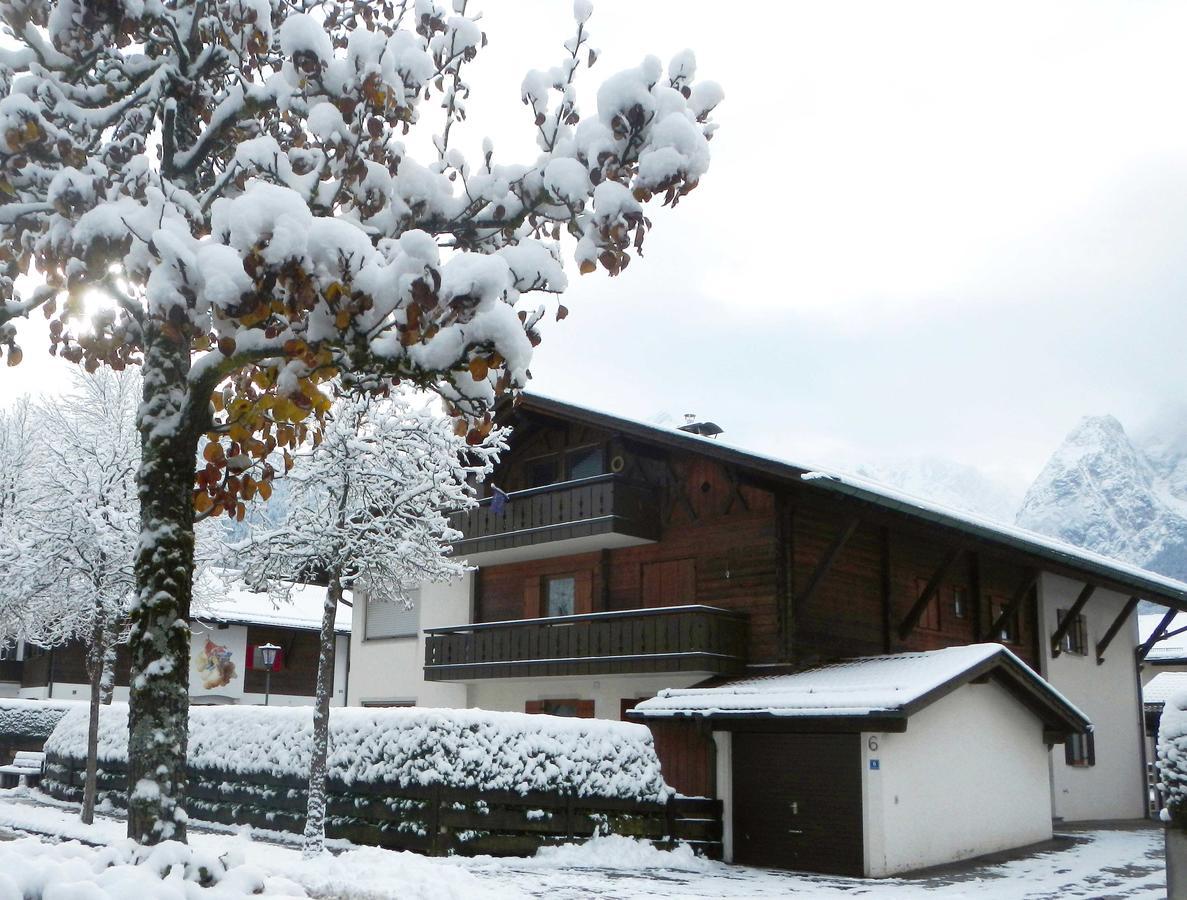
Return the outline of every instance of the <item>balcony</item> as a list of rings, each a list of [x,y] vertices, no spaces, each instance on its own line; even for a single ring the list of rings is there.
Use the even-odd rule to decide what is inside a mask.
[[[611,473],[510,493],[502,511],[495,514],[487,497],[478,507],[453,515],[450,524],[464,535],[454,546],[454,554],[478,566],[573,554],[653,542],[659,539],[659,519],[653,490]]]
[[[720,675],[739,673],[745,666],[747,634],[746,615],[703,605],[691,605],[486,623],[425,630],[425,680],[430,681],[471,681],[497,678],[690,672]]]

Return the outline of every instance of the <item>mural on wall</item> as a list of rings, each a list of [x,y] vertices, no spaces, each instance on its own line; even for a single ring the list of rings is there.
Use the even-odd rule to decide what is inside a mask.
[[[190,696],[216,696],[241,698],[243,694],[243,671],[245,667],[246,630],[240,626],[219,629],[195,623],[191,634],[191,653]]]

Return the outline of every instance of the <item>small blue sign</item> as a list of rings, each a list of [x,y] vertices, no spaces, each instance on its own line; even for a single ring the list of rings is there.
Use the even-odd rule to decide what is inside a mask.
[[[880,770],[880,759],[869,759],[869,768],[872,770]]]

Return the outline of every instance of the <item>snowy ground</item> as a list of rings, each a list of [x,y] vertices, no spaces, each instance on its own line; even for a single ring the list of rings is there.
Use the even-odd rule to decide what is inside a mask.
[[[429,900],[536,897],[561,900],[727,897],[827,897],[858,896],[889,900],[923,897],[1010,900],[1050,898],[1165,898],[1161,831],[1152,829],[1081,832],[1062,848],[1003,863],[970,867],[932,878],[862,881],[728,866],[700,859],[687,852],[661,852],[624,838],[606,838],[586,845],[550,849],[531,859],[435,859],[371,848],[354,848],[314,861],[303,861],[296,849],[251,839],[246,830],[235,834],[191,833],[194,850],[211,857],[230,853],[249,864],[240,868],[244,889],[253,875],[275,897]],[[105,892],[64,893],[60,896],[95,898],[130,896],[134,887],[143,897],[244,897],[234,885],[210,892],[161,882],[146,872],[104,868],[129,850],[123,842],[123,822],[100,816],[93,827],[80,825],[72,808],[35,799],[38,795],[19,790],[0,792],[0,831],[31,831],[108,846],[93,848],[73,843],[52,847],[50,838],[20,838],[0,842],[0,900],[19,897],[31,882],[65,885],[103,871],[98,879]]]

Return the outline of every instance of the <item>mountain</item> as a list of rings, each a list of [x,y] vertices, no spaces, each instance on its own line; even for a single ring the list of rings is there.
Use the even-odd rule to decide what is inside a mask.
[[[1146,435],[1140,442],[1131,438],[1118,420],[1111,416],[1084,417],[1057,449],[1026,494],[1015,520],[1019,525],[1120,560],[1131,562],[1171,577],[1187,580],[1187,432],[1177,433],[1169,429]]]
[[[980,516],[1008,523],[1013,521],[1019,505],[1019,493],[986,475],[974,467],[935,457],[919,457],[890,461],[860,464],[853,473],[872,481],[879,482],[925,500],[947,507],[974,513]]]

